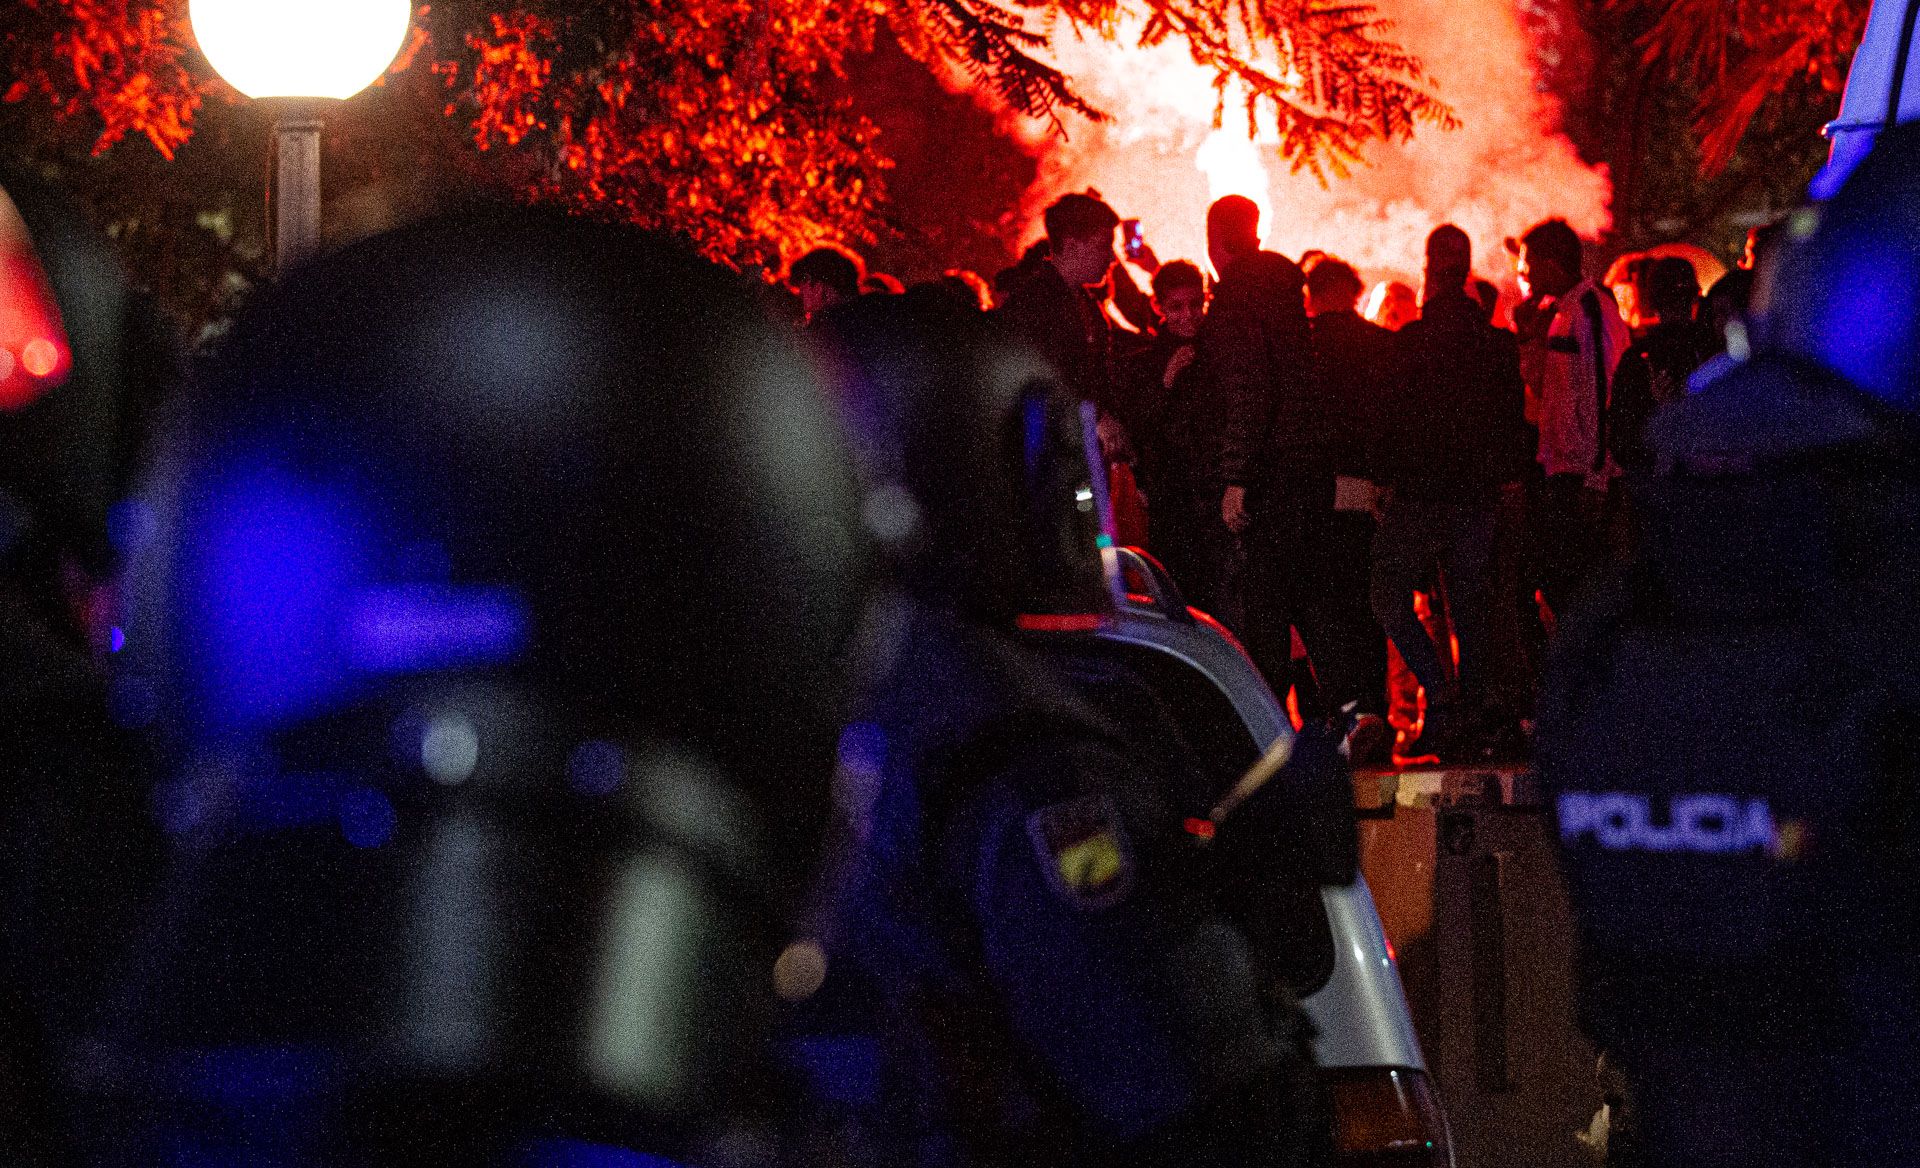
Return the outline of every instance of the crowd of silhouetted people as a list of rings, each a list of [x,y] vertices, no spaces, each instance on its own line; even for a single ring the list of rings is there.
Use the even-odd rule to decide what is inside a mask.
[[[1505,298],[1459,227],[1439,225],[1427,239],[1420,289],[1392,277],[1372,283],[1340,256],[1311,250],[1296,261],[1262,249],[1258,206],[1239,195],[1220,199],[1207,212],[1208,256],[1162,262],[1129,221],[1091,192],[1063,196],[1045,211],[1046,236],[990,281],[961,269],[904,290],[997,314],[1041,350],[1076,394],[1098,408],[1098,439],[1109,464],[1116,539],[1146,548],[1165,566],[1190,602],[1234,631],[1297,718],[1326,719],[1347,736],[1354,761],[1521,762],[1527,754],[1535,674],[1557,609],[1633,536],[1630,481],[1653,465],[1645,430],[1654,411],[1727,364],[1729,325],[1738,346],[1756,258],[1777,229],[1754,229],[1744,262],[1702,291],[1706,273],[1677,248],[1619,257],[1602,278],[1588,277],[1589,250],[1565,220],[1550,219],[1507,241],[1501,258],[1519,294]],[[791,263],[783,308],[808,329],[823,333],[862,296],[900,293],[899,280],[867,270],[854,252],[826,245]]]

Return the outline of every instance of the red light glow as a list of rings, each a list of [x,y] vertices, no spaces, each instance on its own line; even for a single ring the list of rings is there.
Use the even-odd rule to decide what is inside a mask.
[[[32,403],[62,379],[72,363],[67,340],[56,302],[25,225],[4,191],[0,191],[0,410],[18,410]]]
[[[1016,624],[1021,631],[1060,633],[1077,633],[1097,631],[1101,627],[1104,618],[1099,614],[1022,614],[1017,617]]]
[[[30,341],[22,348],[20,361],[21,367],[34,377],[45,378],[53,374],[60,364],[60,351],[57,344],[41,336]]]

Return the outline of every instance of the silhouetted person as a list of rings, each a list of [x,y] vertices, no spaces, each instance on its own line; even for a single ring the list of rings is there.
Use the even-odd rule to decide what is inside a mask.
[[[964,288],[980,311],[989,311],[993,306],[993,292],[986,280],[977,273],[967,269],[955,268],[947,271],[940,277],[940,281],[952,287],[956,294]]]
[[[1525,289],[1544,296],[1543,311],[1550,312],[1539,369],[1539,439],[1537,458],[1546,476],[1539,517],[1542,554],[1540,581],[1549,603],[1558,611],[1603,557],[1608,493],[1621,468],[1608,454],[1607,425],[1613,372],[1632,339],[1611,297],[1582,275],[1583,244],[1566,221],[1552,218],[1531,229],[1521,241],[1518,272]]]
[[[1183,416],[1192,415],[1198,331],[1205,317],[1208,294],[1200,270],[1189,261],[1176,261],[1161,267],[1152,284],[1156,327],[1138,340],[1134,349],[1122,360],[1118,394],[1118,412],[1135,449],[1137,475],[1150,496],[1159,490],[1167,462],[1166,426],[1170,409]]]
[[[1693,265],[1683,257],[1656,258],[1642,279],[1644,319],[1652,321],[1643,337],[1626,351],[1615,374],[1609,435],[1615,459],[1629,470],[1647,469],[1652,457],[1645,444],[1647,423],[1656,410],[1685,396],[1689,378],[1714,352],[1709,332],[1694,319],[1699,286]]]
[[[1189,603],[1225,621],[1237,624],[1241,613],[1234,585],[1238,542],[1219,514],[1223,484],[1211,465],[1218,409],[1217,386],[1199,358],[1199,337],[1206,315],[1208,298],[1205,280],[1197,265],[1183,260],[1161,265],[1154,279],[1154,299],[1162,324],[1146,347],[1129,361],[1128,373],[1132,397],[1151,404],[1150,419],[1135,442],[1148,501],[1149,549],[1166,566]]]
[[[1646,253],[1630,253],[1616,258],[1600,281],[1612,296],[1623,321],[1636,338],[1652,323],[1650,306],[1646,303],[1644,287],[1648,276],[1658,258]]]
[[[1354,269],[1342,260],[1323,254],[1306,273],[1306,288],[1316,377],[1330,405],[1336,479],[1335,509],[1326,549],[1331,630],[1337,638],[1325,651],[1349,655],[1337,672],[1356,677],[1350,755],[1356,766],[1389,763],[1393,736],[1386,722],[1386,639],[1367,602],[1374,531],[1374,464],[1393,364],[1394,334],[1361,318],[1356,308],[1365,287]]]
[[[127,959],[93,972],[118,990],[71,1066],[94,1168],[201,1162],[489,1168],[550,1160],[540,1141],[587,1138],[686,1163],[725,1140],[775,1143],[783,1088],[766,1041],[777,977],[832,810],[831,773],[869,575],[859,492],[813,367],[763,314],[746,280],[656,236],[514,207],[430,219],[313,260],[255,296],[185,400],[142,492],[158,532],[133,567],[139,596],[121,677],[152,687],[171,766],[150,804],[169,828],[162,883],[124,939]]]
[[[1784,216],[1767,223],[1751,228],[1746,236],[1742,256],[1738,266],[1740,270],[1757,272],[1769,261],[1783,240],[1786,220]]]
[[[1114,415],[1114,375],[1111,330],[1100,303],[1088,288],[1105,280],[1116,261],[1115,234],[1121,220],[1109,205],[1091,194],[1073,193],[1056,200],[1044,213],[1047,236],[1044,254],[1029,248],[1000,301],[999,315],[1018,334],[1027,340],[1054,366],[1071,392],[1100,409],[1100,442],[1109,463],[1128,454],[1126,434]]]
[[[1250,653],[1276,689],[1284,693],[1291,668],[1292,631],[1297,628],[1316,666],[1318,688],[1329,711],[1356,700],[1364,680],[1343,673],[1344,655],[1329,650],[1338,637],[1327,575],[1327,557],[1335,503],[1337,412],[1314,379],[1302,273],[1288,258],[1259,248],[1259,210],[1249,198],[1228,195],[1212,204],[1207,219],[1210,258],[1221,277],[1200,345],[1210,375],[1218,379],[1221,404],[1217,474],[1227,484],[1222,499],[1222,520],[1244,539],[1247,560],[1243,594],[1245,639]]]
[[[1182,843],[1183,829],[1217,797],[1195,767],[1179,767],[1085,703],[1054,656],[1014,635],[1038,616],[1086,616],[1109,606],[1093,512],[1081,505],[1101,467],[1089,465],[1081,407],[1034,355],[973,316],[943,318],[876,314],[855,352],[857,415],[890,423],[857,442],[892,470],[889,488],[917,502],[925,535],[893,545],[887,562],[899,589],[885,674],[875,680],[845,741],[842,804],[849,826],[832,967],[862,970],[881,999],[868,1016],[883,1033],[871,1119],[874,1163],[905,1168],[997,1168],[1095,1163],[1121,1168],[1318,1168],[1331,1162],[1330,1132],[1298,1007],[1269,975],[1258,933],[1232,911],[1247,876],[1281,867],[1299,851],[1256,816],[1226,819],[1206,849]]]
[[[1374,550],[1371,589],[1372,609],[1427,693],[1422,735],[1406,754],[1437,754],[1445,761],[1471,757],[1480,749],[1489,685],[1493,542],[1501,487],[1519,480],[1526,457],[1523,389],[1514,337],[1490,326],[1464,288],[1471,272],[1471,243],[1463,231],[1449,224],[1433,231],[1426,244],[1426,298],[1421,317],[1397,333],[1397,364],[1376,473],[1385,494]],[[1460,650],[1456,673],[1444,639],[1437,645],[1414,614],[1411,596],[1438,572]]]
[[[1486,319],[1491,323],[1496,313],[1499,300],[1499,289],[1494,283],[1483,278],[1476,277],[1468,282],[1468,292],[1481,307]]]
[[[863,266],[858,258],[843,248],[821,245],[794,261],[789,268],[787,282],[799,296],[806,321],[811,325],[832,309],[855,300],[862,294]]]

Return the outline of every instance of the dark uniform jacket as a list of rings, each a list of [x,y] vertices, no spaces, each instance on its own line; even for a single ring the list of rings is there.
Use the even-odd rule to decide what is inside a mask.
[[[1079,702],[1036,657],[986,631],[937,613],[921,612],[904,638],[893,672],[852,734],[867,744],[843,777],[843,807],[858,842],[840,920],[841,952],[877,984],[887,1037],[879,1151],[887,1165],[1296,1165],[1305,1151],[1301,1110],[1278,1101],[1269,1084],[1300,1067],[1299,1047],[1276,1035],[1242,935],[1210,901],[1182,823],[1208,801],[1128,751],[1120,735]]]
[[[1395,365],[1389,379],[1382,439],[1376,453],[1374,481],[1405,496],[1441,502],[1488,502],[1502,485],[1518,481],[1530,456],[1518,346],[1513,335],[1488,324],[1478,304],[1461,291],[1436,297],[1423,306],[1422,316],[1395,334]]]
[[[1214,458],[1214,477],[1227,484],[1249,486],[1279,474],[1331,473],[1332,450],[1328,439],[1331,410],[1317,392],[1311,369],[1311,346],[1304,304],[1304,280],[1298,267],[1284,256],[1261,250],[1233,260],[1221,275],[1201,336],[1202,354],[1219,393],[1220,413]]]
[[[1920,1073],[1920,947],[1910,891],[1920,877],[1920,775],[1910,743],[1920,696],[1920,635],[1907,615],[1920,567],[1920,467],[1915,438],[1829,374],[1763,358],[1664,411],[1652,426],[1653,470],[1642,496],[1640,550],[1568,616],[1542,683],[1536,767],[1549,796],[1581,942],[1581,1015],[1590,1033],[1637,1081],[1644,1127],[1668,1134],[1660,1163],[1704,1163],[1700,1149],[1671,1144],[1681,1138],[1710,1142],[1717,1163],[1778,1165],[1920,1163],[1920,1107],[1910,1086]]]

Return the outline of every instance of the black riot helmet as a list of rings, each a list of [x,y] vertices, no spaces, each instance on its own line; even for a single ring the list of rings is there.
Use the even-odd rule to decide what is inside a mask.
[[[736,276],[649,235],[534,212],[498,210],[444,217],[377,237],[305,266],[244,311],[161,444],[147,504],[154,536],[138,555],[125,708],[154,712],[177,767],[155,802],[179,853],[151,935],[140,940],[115,1040],[144,1068],[142,1103],[175,1117],[250,1111],[264,1057],[293,1096],[273,1103],[324,1143],[351,1129],[390,1160],[488,1163],[524,1132],[585,1133],[677,1158],[751,1160],[756,1143],[739,1101],[757,1095],[754,1028],[826,814],[844,652],[859,621],[865,567],[855,485],[817,379]],[[163,1072],[180,1051],[197,1051],[191,1081]],[[351,1162],[329,1144],[296,1150],[316,1162]]]
[[[1755,353],[1813,362],[1838,375],[1885,406],[1909,414],[1920,412],[1920,122],[1887,129],[1831,201],[1797,211],[1787,220],[1787,241],[1776,261],[1761,271],[1755,293]]]
[[[1097,617],[1113,607],[1100,555],[1102,501],[1089,458],[1091,419],[1039,356],[990,318],[927,295],[868,299],[839,321],[828,345],[837,360],[843,405],[869,486],[868,522],[891,543],[897,571],[913,594],[992,627],[1045,627]]]

